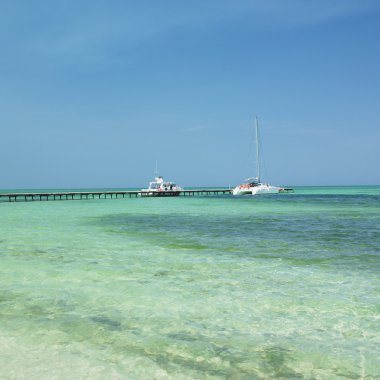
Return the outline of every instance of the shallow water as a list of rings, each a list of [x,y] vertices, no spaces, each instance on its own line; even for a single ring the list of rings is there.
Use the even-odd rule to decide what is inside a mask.
[[[248,198],[218,197],[138,198],[110,200],[0,203],[0,379],[11,379],[286,379],[379,379],[380,316],[380,187],[298,188],[295,194]]]

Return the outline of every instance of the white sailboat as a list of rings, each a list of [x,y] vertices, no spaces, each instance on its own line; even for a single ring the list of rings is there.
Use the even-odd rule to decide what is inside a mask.
[[[277,194],[277,193],[290,191],[291,189],[280,187],[269,185],[271,184],[261,182],[260,175],[260,169],[261,164],[260,162],[261,158],[260,151],[259,132],[258,119],[257,117],[255,118],[256,122],[256,177],[248,178],[245,181],[245,182],[239,185],[234,188],[232,194],[235,195],[248,195],[271,194]]]

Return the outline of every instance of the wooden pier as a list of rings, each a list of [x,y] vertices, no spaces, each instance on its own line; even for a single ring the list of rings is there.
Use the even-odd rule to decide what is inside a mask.
[[[140,197],[144,193],[140,190],[132,190],[130,191],[97,191],[75,192],[51,192],[5,193],[0,193],[0,202],[14,202],[43,201],[70,200],[79,200],[125,198]],[[222,195],[228,195],[232,193],[232,189],[194,189],[192,190],[181,190],[179,193],[180,196],[199,196]],[[162,194],[159,196],[171,196],[171,194]]]

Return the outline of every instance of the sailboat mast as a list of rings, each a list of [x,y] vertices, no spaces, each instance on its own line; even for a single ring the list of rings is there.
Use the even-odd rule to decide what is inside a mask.
[[[257,181],[260,182],[260,152],[259,135],[258,120],[257,115],[255,119],[256,121],[256,169]]]

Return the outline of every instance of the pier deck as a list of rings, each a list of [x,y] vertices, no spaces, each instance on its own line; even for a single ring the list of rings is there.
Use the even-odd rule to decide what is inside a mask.
[[[122,198],[140,197],[143,191],[137,190],[130,190],[128,191],[97,191],[75,192],[72,191],[68,192],[31,192],[23,193],[19,192],[15,193],[0,193],[0,202],[15,202],[22,201],[26,202],[31,201],[44,201],[67,200],[78,200]],[[232,189],[191,189],[189,190],[181,190],[179,193],[180,196],[198,196],[221,195],[232,194]],[[163,196],[170,196],[169,194],[167,195],[160,195]]]

